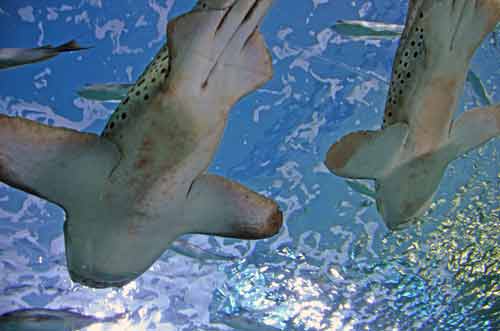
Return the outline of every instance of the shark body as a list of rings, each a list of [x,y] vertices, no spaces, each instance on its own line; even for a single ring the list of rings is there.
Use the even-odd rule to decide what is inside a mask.
[[[500,0],[410,0],[406,23],[394,62],[391,82],[381,130],[350,133],[332,146],[328,152],[325,163],[333,173],[344,177],[376,180],[377,209],[390,229],[396,229],[414,220],[423,214],[430,204],[448,164],[457,157],[499,135],[500,131],[500,105],[466,111],[457,120],[453,119],[468,71],[469,63],[475,51],[500,19]]]
[[[234,103],[270,79],[272,75],[271,59],[258,27],[273,0],[207,1],[199,1],[193,10],[169,22],[167,29],[168,43],[161,49],[111,117],[101,137],[61,128],[49,127],[18,118],[0,117],[0,180],[12,186],[40,196],[61,205],[67,213],[64,231],[67,262],[71,277],[74,281],[96,288],[123,286],[145,272],[177,236],[187,233],[201,233],[249,239],[265,238],[274,235],[282,225],[282,214],[276,203],[235,182],[205,172],[215,152],[225,127],[228,113]]]

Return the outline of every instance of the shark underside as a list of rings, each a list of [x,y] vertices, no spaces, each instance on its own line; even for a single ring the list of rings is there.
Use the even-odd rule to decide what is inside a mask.
[[[267,238],[277,233],[282,223],[282,214],[275,202],[231,180],[206,173],[224,130],[228,113],[235,102],[272,78],[271,59],[258,27],[273,0],[198,1],[193,10],[169,22],[167,30],[167,43],[148,66],[111,117],[101,137],[64,128],[51,127],[23,119],[0,115],[0,180],[11,186],[41,197],[60,205],[66,212],[64,231],[68,269],[73,280],[92,287],[120,287],[135,279],[148,269],[176,238],[185,233],[200,233],[248,239]]]
[[[396,229],[417,219],[426,211],[437,189],[448,164],[454,159],[500,135],[500,105],[470,110],[454,119],[468,70],[469,63],[475,51],[500,19],[500,0],[410,0],[406,23],[395,58],[381,130],[356,132],[349,134],[332,146],[328,152],[325,163],[333,173],[344,177],[375,180],[377,208],[389,228]]]

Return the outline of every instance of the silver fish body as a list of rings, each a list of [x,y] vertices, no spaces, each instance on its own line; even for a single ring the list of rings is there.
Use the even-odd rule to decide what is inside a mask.
[[[94,324],[103,323],[111,323],[123,317],[123,315],[118,315],[103,319],[96,318],[91,316],[87,316],[67,310],[39,309],[23,309],[6,313],[0,316],[0,330],[5,331],[77,331]]]
[[[88,49],[88,47],[81,47],[74,40],[56,47],[48,46],[33,48],[0,48],[0,70],[17,67],[48,60],[64,52],[78,51]]]

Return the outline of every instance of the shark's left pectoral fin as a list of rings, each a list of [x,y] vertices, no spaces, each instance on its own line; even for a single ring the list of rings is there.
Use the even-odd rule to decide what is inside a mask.
[[[108,174],[119,159],[118,150],[110,143],[102,140],[99,136],[79,132],[65,128],[51,127],[32,121],[20,118],[4,116],[0,114],[0,181],[14,187],[57,203],[64,203],[65,198],[72,195],[76,198],[93,182]],[[92,194],[96,192],[87,192]]]
[[[450,131],[449,140],[450,161],[459,156],[485,143],[491,139],[500,135],[500,105],[489,107],[479,108],[465,112],[458,119],[454,121]]]
[[[376,179],[383,175],[393,164],[405,142],[408,132],[408,126],[403,123],[397,123],[379,131],[361,131],[352,133],[345,136],[338,142],[330,147],[326,157],[325,164],[332,172],[339,176],[351,178],[364,179]]]
[[[270,237],[278,232],[282,224],[282,214],[275,202],[257,193],[250,190],[242,185],[215,175],[202,175],[194,181],[188,195],[186,203],[186,219],[191,229],[187,232],[208,234],[245,239],[261,239]]]

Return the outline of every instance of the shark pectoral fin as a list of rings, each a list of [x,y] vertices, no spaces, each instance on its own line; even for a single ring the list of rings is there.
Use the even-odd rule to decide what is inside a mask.
[[[408,134],[408,126],[403,123],[397,123],[379,131],[364,131],[356,132],[346,135],[338,142],[330,147],[326,157],[325,164],[332,172],[339,176],[360,179],[375,179],[381,176],[393,165],[394,161],[398,156]]]
[[[25,119],[0,115],[0,181],[14,187],[57,203],[64,203],[64,198],[81,193],[88,185],[89,179],[96,180],[107,175],[119,159],[118,151],[112,144],[104,141],[96,135],[81,133],[70,129],[51,127]]]
[[[458,119],[454,121],[450,131],[448,147],[452,147],[448,150],[451,150],[450,161],[459,156],[485,143],[489,140],[497,136],[500,136],[500,105],[488,107],[473,109],[462,114]]]
[[[278,232],[282,224],[282,214],[275,202],[259,194],[248,189],[242,185],[215,175],[202,175],[194,181],[188,195],[186,203],[186,220],[192,224],[192,233],[200,233],[245,239],[261,239],[273,236]]]

